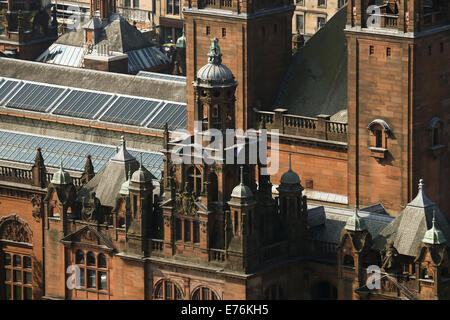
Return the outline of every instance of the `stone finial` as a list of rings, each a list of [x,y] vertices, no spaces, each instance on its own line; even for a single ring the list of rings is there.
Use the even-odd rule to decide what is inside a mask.
[[[208,56],[209,57],[208,62],[212,64],[219,65],[222,63],[222,55],[220,47],[218,44],[219,40],[218,38],[215,38],[211,40],[211,44]]]

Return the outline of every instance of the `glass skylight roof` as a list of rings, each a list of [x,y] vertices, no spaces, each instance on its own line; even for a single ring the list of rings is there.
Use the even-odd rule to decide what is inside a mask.
[[[9,131],[0,130],[0,159],[9,161],[20,162],[26,164],[33,164],[36,154],[36,149],[40,147],[43,155],[45,166],[48,167],[58,168],[61,160],[65,169],[76,171],[83,172],[87,154],[91,154],[91,159],[96,173],[102,169],[114,155],[116,151],[116,147],[97,144],[86,143],[67,140],[13,132]],[[161,179],[161,173],[163,169],[163,154],[154,152],[142,152],[142,160],[143,164],[157,179]],[[140,162],[140,152],[132,149],[127,150]]]
[[[0,106],[6,107],[73,117],[151,128],[162,129],[166,121],[170,130],[185,129],[187,125],[186,119],[187,115],[186,104],[139,97],[105,93],[46,84],[5,78],[0,78]]]

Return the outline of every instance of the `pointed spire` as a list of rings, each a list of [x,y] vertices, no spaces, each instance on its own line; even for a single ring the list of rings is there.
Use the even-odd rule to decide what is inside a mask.
[[[121,144],[116,154],[111,160],[115,161],[124,162],[135,160],[135,158],[127,151],[125,137],[123,136],[121,136]]]
[[[435,212],[435,210],[433,210],[432,228],[428,230],[425,234],[423,239],[423,243],[432,244],[441,244],[447,242],[443,232],[439,229],[436,223]]]
[[[244,177],[243,166],[240,166],[240,185],[243,186],[244,184]]]
[[[33,184],[34,186],[45,187],[46,183],[46,169],[44,164],[44,160],[42,155],[41,148],[37,148],[37,150],[34,163],[32,167],[32,174]]]
[[[425,186],[424,181],[425,180],[421,179],[419,181],[418,187],[418,191],[417,196],[407,205],[422,208],[424,208],[435,205],[434,202],[429,199],[425,193],[424,186]]]
[[[43,167],[44,165],[44,160],[42,154],[40,146],[37,150],[34,163],[33,167],[34,166],[39,167]]]
[[[91,155],[87,154],[89,155],[86,155],[86,160],[83,173],[81,179],[83,185],[89,182],[95,175],[94,169],[91,158]]]
[[[355,210],[353,216],[348,219],[344,228],[347,230],[352,231],[360,231],[367,230],[367,227],[364,221],[358,214],[359,209],[358,204],[355,206]]]
[[[87,174],[94,174],[94,169],[91,158],[91,155],[87,154],[89,155],[86,155],[86,161],[84,169],[84,173]]]

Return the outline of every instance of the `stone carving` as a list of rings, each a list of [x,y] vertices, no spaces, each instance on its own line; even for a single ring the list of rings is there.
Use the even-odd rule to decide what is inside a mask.
[[[93,232],[90,230],[86,230],[85,232],[81,234],[80,239],[80,240],[90,242],[97,242],[98,239],[94,232]]]
[[[183,214],[190,215],[195,215],[196,213],[195,205],[196,199],[193,193],[189,191],[188,190],[188,182],[186,182],[185,185],[185,189],[182,193],[177,195],[176,202],[176,207],[177,211]]]
[[[387,272],[395,271],[397,270],[399,266],[398,262],[399,254],[397,250],[394,246],[393,240],[389,240],[391,241],[388,241],[385,247],[381,252],[382,264],[381,270]]]
[[[35,219],[39,222],[42,215],[42,197],[38,195],[34,194],[32,197],[31,202],[33,208],[32,209],[32,214]]]
[[[23,224],[16,220],[10,220],[5,222],[4,222],[0,230],[0,239],[12,241],[17,242],[30,243],[31,241],[30,235]]]
[[[95,192],[91,192],[89,201],[87,202],[86,202],[84,197],[83,197],[81,214],[82,212],[82,219],[86,221],[91,222],[97,221],[101,222],[102,217],[101,212],[101,205],[100,201],[96,196]]]

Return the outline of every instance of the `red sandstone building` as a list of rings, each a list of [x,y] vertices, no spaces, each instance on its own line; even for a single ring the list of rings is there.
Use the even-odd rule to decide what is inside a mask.
[[[337,14],[292,59],[290,34],[293,8],[289,1],[262,2],[230,1],[217,5],[200,1],[185,1],[187,83],[49,66],[0,58],[0,107],[2,143],[0,181],[0,298],[7,299],[447,299],[450,287],[448,244],[450,240],[448,191],[449,162],[449,57],[450,7],[446,1],[423,1],[387,2],[380,7],[380,25],[368,24],[367,8],[355,0]],[[200,121],[205,129],[257,128],[279,129],[280,171],[270,178],[261,174],[264,163],[211,165],[203,161],[196,165],[174,163],[168,155],[178,144],[171,130],[186,127],[192,132],[195,121]],[[82,275],[79,289],[67,288],[68,267],[77,265]],[[100,102],[92,110],[80,99],[71,104],[67,101],[78,92]],[[143,151],[160,151],[153,162],[132,153],[127,146]],[[374,288],[369,280],[371,266],[380,266],[379,286]],[[120,135],[127,136],[114,153],[110,150]],[[252,142],[246,139],[235,152],[246,152]],[[33,100],[27,90],[36,90],[43,99]],[[40,145],[31,145],[32,134],[40,138]],[[33,160],[29,153],[31,147],[40,147]],[[184,123],[177,120],[178,113],[188,119]],[[85,162],[83,153],[94,153]],[[59,168],[57,158],[66,157]],[[128,117],[121,118],[120,108]]]

